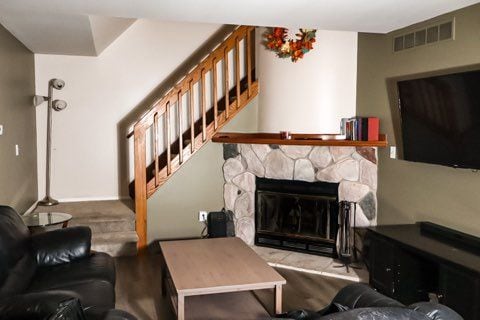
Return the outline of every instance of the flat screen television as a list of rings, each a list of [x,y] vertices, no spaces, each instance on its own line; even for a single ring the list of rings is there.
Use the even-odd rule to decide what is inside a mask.
[[[429,163],[461,168],[480,169],[480,71],[470,71],[410,80],[398,81],[397,86],[399,97],[399,104],[402,158],[409,161]]]

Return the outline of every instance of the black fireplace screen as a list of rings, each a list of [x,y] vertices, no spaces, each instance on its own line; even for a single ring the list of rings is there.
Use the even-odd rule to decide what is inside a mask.
[[[256,203],[256,235],[255,240],[256,244],[324,255],[335,256],[335,240],[338,228],[338,183],[292,181],[286,180],[276,180],[257,178]]]

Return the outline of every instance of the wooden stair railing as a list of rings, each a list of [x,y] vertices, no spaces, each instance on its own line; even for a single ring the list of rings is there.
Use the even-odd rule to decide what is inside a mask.
[[[258,84],[255,73],[255,27],[241,26],[236,29],[212,52],[164,96],[155,103],[152,107],[134,126],[134,180],[130,186],[130,193],[135,195],[136,228],[139,239],[138,244],[139,249],[144,249],[147,244],[147,200],[161,186],[189,159],[258,94]],[[243,79],[241,75],[241,63],[240,50],[244,50],[243,69]],[[210,90],[211,103],[207,109],[207,90]],[[231,50],[233,54],[233,69],[229,64]],[[219,88],[223,93],[224,97],[218,98]],[[164,145],[164,149],[159,148],[161,141]],[[185,105],[189,116],[185,117]],[[195,101],[200,107],[195,110]],[[208,83],[206,75],[210,74]],[[194,87],[198,88],[198,96]],[[230,84],[231,78],[235,80]],[[218,75],[219,70],[222,76]]]

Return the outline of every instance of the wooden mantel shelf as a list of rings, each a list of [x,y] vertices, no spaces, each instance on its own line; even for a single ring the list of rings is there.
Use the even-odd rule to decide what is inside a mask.
[[[267,144],[290,145],[300,145],[323,146],[343,146],[366,147],[387,147],[388,145],[387,139],[385,134],[380,134],[380,141],[361,141],[328,139],[329,135],[321,134],[291,134],[291,139],[282,139],[280,133],[232,133],[222,132],[214,135],[211,141],[218,143],[256,144]]]

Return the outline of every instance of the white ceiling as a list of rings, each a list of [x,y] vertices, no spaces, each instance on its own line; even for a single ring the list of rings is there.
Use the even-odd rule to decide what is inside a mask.
[[[480,0],[68,0],[0,0],[0,22],[21,41],[34,52],[72,54],[96,55],[127,28],[136,18],[147,18],[164,20],[227,24],[241,24],[263,26],[280,26],[381,33],[385,33],[461,8],[480,2]]]
[[[0,23],[27,47],[34,53],[91,56],[97,56],[132,24],[137,19],[127,18],[120,18],[105,16],[84,15],[73,12],[69,13],[65,11],[58,10],[26,10],[22,7],[16,6],[5,6],[7,1],[0,0]]]

